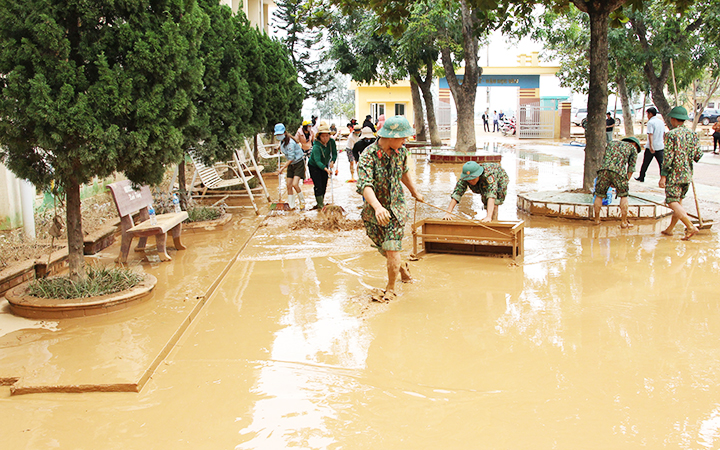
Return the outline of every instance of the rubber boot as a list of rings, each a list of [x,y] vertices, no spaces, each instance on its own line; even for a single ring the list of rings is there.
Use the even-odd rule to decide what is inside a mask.
[[[305,202],[304,197],[302,192],[299,193],[295,195],[297,196],[299,203],[299,208],[302,210],[306,209],[305,208]]]
[[[288,199],[290,210],[295,209],[296,205],[295,204],[295,195],[288,195]]]
[[[322,196],[315,196],[316,201],[316,205],[312,208],[310,209],[315,210],[320,209],[324,207],[324,197]]]

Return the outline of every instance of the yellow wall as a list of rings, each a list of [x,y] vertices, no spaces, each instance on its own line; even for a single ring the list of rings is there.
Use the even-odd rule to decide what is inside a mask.
[[[414,124],[414,119],[413,108],[410,85],[409,81],[404,80],[388,87],[384,85],[376,84],[367,85],[351,82],[350,87],[355,93],[355,116],[361,125],[367,114],[371,114],[371,103],[385,103],[385,113],[386,119],[395,115],[395,104],[403,104],[405,107],[405,116],[411,124]]]
[[[269,7],[275,5],[274,0],[221,0],[220,3],[231,7],[233,13],[237,13],[239,10],[243,11],[248,19],[253,25],[267,33],[269,32]]]

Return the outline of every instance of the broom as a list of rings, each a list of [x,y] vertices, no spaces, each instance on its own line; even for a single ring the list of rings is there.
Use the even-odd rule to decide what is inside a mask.
[[[329,181],[331,189],[331,203],[322,207],[321,212],[327,216],[338,215],[342,217],[345,211],[342,207],[334,204],[334,190],[333,186],[332,179],[333,174],[331,169],[329,176]]]
[[[282,199],[281,194],[281,176],[282,172],[287,164],[282,167],[283,168],[278,169],[278,202],[274,203],[271,203],[270,208],[271,211],[288,211],[291,209],[289,204],[281,202]]]

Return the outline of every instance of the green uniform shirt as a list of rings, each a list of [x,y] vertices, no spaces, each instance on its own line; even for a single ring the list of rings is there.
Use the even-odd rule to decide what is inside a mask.
[[[661,171],[661,175],[667,177],[665,182],[669,185],[688,184],[692,181],[693,169],[693,162],[699,161],[702,156],[702,152],[699,146],[699,138],[697,134],[684,126],[680,126],[664,134],[664,141],[665,145],[663,163]]]
[[[337,159],[337,148],[334,139],[330,138],[326,147],[317,138],[314,142],[308,164],[321,169],[326,169],[331,159],[334,163]]]
[[[455,188],[450,197],[459,203],[462,197],[468,188],[473,192],[477,194],[481,194],[483,198],[483,203],[487,203],[487,198],[492,198],[496,199],[501,198],[504,200],[506,193],[509,179],[505,170],[498,163],[481,163],[484,170],[477,183],[473,186],[468,182],[461,179],[457,183]]]
[[[406,207],[403,189],[401,183],[402,176],[409,170],[407,158],[409,153],[406,148],[402,147],[396,151],[392,151],[389,156],[381,150],[377,143],[373,143],[365,149],[361,155],[358,165],[358,171],[357,192],[363,195],[364,188],[368,186],[372,187],[376,197],[382,206],[390,212],[402,225],[405,221]],[[362,220],[377,223],[374,210],[367,201],[362,212]]]
[[[634,172],[637,159],[637,149],[633,143],[622,141],[610,141],[607,145],[602,164],[599,170],[608,170],[618,174],[627,176],[627,174]]]

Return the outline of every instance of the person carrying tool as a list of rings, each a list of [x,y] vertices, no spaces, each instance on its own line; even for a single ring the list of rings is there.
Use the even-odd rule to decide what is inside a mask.
[[[287,163],[283,167],[278,169],[278,173],[282,172],[287,166],[286,183],[289,205],[291,209],[295,209],[295,203],[296,195],[300,209],[305,209],[305,203],[302,191],[300,181],[305,178],[305,174],[304,153],[301,147],[289,133],[287,133],[284,124],[279,123],[275,125],[274,132],[275,138],[280,144],[279,149],[287,159]]]
[[[328,178],[332,173],[335,161],[337,160],[337,150],[335,141],[330,136],[330,130],[326,123],[322,122],[318,128],[318,133],[313,145],[308,164],[310,175],[313,181],[315,198],[317,203],[312,209],[321,209],[324,205],[324,198],[327,188]]]
[[[378,133],[378,140],[363,151],[359,158],[357,192],[364,197],[365,202],[361,215],[368,236],[381,254],[386,258],[387,264],[388,281],[385,290],[376,300],[386,302],[396,298],[395,287],[398,274],[405,283],[411,280],[407,262],[401,264],[401,253],[406,213],[406,207],[402,184],[408,188],[412,196],[419,201],[423,201],[423,197],[418,191],[415,184],[408,171],[408,152],[404,145],[405,139],[413,135],[414,131],[406,118],[402,116],[395,116],[386,120],[382,128]]]
[[[624,137],[621,141],[608,141],[602,163],[598,171],[595,189],[596,195],[593,206],[595,224],[600,225],[600,213],[604,194],[611,187],[615,188],[620,199],[621,221],[621,228],[629,228],[633,226],[628,220],[628,207],[629,181],[632,177],[637,160],[637,155],[641,149],[640,142],[635,136]]]
[[[678,221],[682,222],[685,226],[685,235],[681,240],[688,240],[698,232],[682,205],[682,201],[686,195],[693,176],[693,161],[698,162],[702,156],[702,152],[699,146],[699,138],[697,134],[684,126],[684,121],[690,120],[686,108],[677,105],[669,114],[672,130],[665,134],[665,152],[658,186],[665,189],[667,205],[674,211],[668,229],[663,230],[662,234],[671,236]]]
[[[505,170],[498,163],[485,163],[481,165],[473,161],[469,161],[463,165],[462,172],[460,177],[451,196],[451,199],[443,219],[448,220],[452,220],[452,212],[468,188],[476,194],[480,194],[487,213],[481,222],[497,221],[498,213],[498,206],[502,205],[506,196],[509,178]]]

